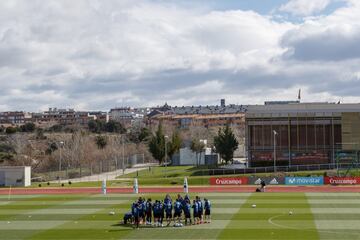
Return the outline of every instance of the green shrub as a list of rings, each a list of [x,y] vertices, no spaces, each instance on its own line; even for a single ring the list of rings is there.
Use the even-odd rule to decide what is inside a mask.
[[[5,129],[5,133],[8,134],[13,134],[17,132],[17,128],[13,127],[8,127]]]

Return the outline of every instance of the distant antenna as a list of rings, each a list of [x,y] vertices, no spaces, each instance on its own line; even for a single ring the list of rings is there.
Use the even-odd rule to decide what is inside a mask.
[[[298,100],[300,103],[301,97],[301,89],[299,89],[298,94]]]

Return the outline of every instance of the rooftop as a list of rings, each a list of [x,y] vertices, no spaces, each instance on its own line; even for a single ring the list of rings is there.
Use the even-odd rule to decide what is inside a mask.
[[[248,106],[246,115],[257,114],[267,114],[296,113],[331,113],[354,112],[360,112],[360,103],[339,104],[333,103],[316,102],[314,103],[301,103],[281,104],[259,105],[252,105]]]

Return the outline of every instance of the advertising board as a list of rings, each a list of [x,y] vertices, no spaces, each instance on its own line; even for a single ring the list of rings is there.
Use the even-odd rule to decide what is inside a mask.
[[[351,185],[360,184],[360,177],[325,177],[324,179],[324,183],[326,184],[343,185]]]
[[[324,183],[324,177],[285,177],[285,184],[288,185],[323,185]]]
[[[211,177],[210,180],[210,185],[244,185],[248,184],[248,178],[246,177]]]
[[[285,184],[285,178],[283,177],[262,177],[250,176],[248,179],[248,184],[260,185],[261,181],[264,180],[267,186],[268,185],[281,185]]]

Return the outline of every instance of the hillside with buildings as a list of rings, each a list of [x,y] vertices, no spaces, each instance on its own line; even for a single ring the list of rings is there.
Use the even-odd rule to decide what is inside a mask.
[[[138,108],[125,107],[114,108],[109,111],[78,111],[71,109],[50,108],[46,111],[34,113],[22,111],[9,111],[0,113],[0,165],[30,165],[35,173],[60,171],[60,175],[75,177],[119,169],[138,163],[151,162],[155,161],[148,149],[147,142],[149,137],[161,123],[164,129],[165,136],[171,136],[175,131],[179,131],[181,138],[181,149],[173,157],[172,165],[191,165],[195,162],[196,154],[191,151],[191,143],[195,138],[205,143],[201,164],[217,164],[218,160],[213,151],[213,140],[219,128],[229,125],[233,130],[240,144],[239,150],[235,153],[235,157],[244,157],[245,115],[246,107],[241,105],[225,105],[224,99],[219,106],[192,106],[172,107],[166,104],[160,107]],[[104,146],[99,145],[99,138],[105,138]],[[204,162],[209,158],[212,162]]]
[[[208,106],[171,106],[167,104],[155,107],[137,108],[126,107],[114,108],[109,111],[77,111],[73,109],[61,109],[53,108],[40,113],[29,113],[20,111],[0,113],[0,164],[19,165],[29,164],[37,172],[66,170],[71,169],[79,175],[108,171],[140,163],[156,161],[149,149],[149,140],[161,123],[164,134],[164,141],[170,143],[175,133],[179,134],[182,145],[167,157],[168,164],[177,165],[207,165],[212,166],[223,163],[214,146],[214,139],[220,129],[229,125],[239,144],[232,159],[251,167],[291,166],[310,165],[325,165],[332,168],[339,163],[349,163],[359,161],[360,139],[360,104],[339,104],[325,102],[305,103],[298,101],[283,101],[267,102],[263,105],[226,105],[223,99],[220,105]],[[201,142],[201,151],[193,150],[194,141]]]

